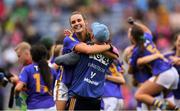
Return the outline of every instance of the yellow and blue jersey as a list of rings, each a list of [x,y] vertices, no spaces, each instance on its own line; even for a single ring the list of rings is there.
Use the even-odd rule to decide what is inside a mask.
[[[137,59],[141,57],[147,56],[155,53],[160,53],[157,49],[155,45],[152,40],[152,35],[147,33],[145,33],[144,36],[145,39],[144,48],[143,52],[137,44],[133,50],[132,57],[130,59],[130,63],[132,67],[137,67]],[[149,63],[145,64],[152,69],[152,74],[156,76],[157,75],[158,75],[163,72],[171,68],[172,67],[170,63],[166,62],[159,58],[155,60],[154,60]]]
[[[110,97],[123,98],[121,90],[121,85],[117,83],[107,80],[106,79],[104,86],[104,92],[103,97]],[[114,76],[118,77],[116,76],[120,75],[118,74],[121,73],[123,69],[122,70],[122,66],[119,62],[118,60],[118,63],[115,63],[113,62],[108,69],[107,74]]]
[[[27,90],[26,92],[28,96],[26,101],[27,107],[28,109],[32,109],[47,108],[52,107],[56,104],[55,103],[53,99],[53,96],[48,93],[48,89],[43,80],[37,68],[38,67],[37,64],[33,64],[35,63],[31,64],[27,66],[25,66],[19,76],[20,81],[21,81],[27,85],[26,88],[27,86]],[[57,74],[55,70],[53,69],[51,69],[51,74],[54,76],[52,77],[56,77]],[[56,78],[52,78],[54,79]],[[53,89],[53,86],[52,87]]]
[[[67,35],[64,39],[63,44],[63,54],[66,54],[72,52],[74,47],[79,43],[79,41],[75,34],[72,35],[68,36]],[[62,82],[67,85],[68,88],[71,84],[73,78],[73,74],[75,67],[74,65],[70,66],[63,66],[64,72],[63,70],[62,78]]]
[[[80,42],[76,35],[74,34],[69,35],[71,36],[67,36],[64,38],[63,45],[63,54],[65,54],[69,53],[73,51],[75,46],[80,43]],[[75,65],[70,65],[72,66],[68,65],[68,66],[65,65],[63,66],[64,70],[62,76],[62,81],[65,85],[66,84],[67,87],[71,87],[70,86],[73,79],[73,75],[75,67]],[[90,35],[86,34],[87,36],[85,42],[90,42],[91,38],[90,39]]]
[[[140,68],[138,67],[133,67],[133,72],[132,70],[133,77],[138,83],[142,83],[149,79],[151,77],[152,77],[153,74],[152,73],[150,68],[146,66],[144,66]]]

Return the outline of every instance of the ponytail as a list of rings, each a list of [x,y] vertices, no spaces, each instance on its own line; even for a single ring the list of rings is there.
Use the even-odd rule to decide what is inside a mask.
[[[45,84],[45,86],[49,87],[48,88],[48,91],[51,92],[51,91],[52,87],[51,89],[52,81],[52,76],[50,68],[48,65],[47,59],[48,55],[48,52],[45,46],[40,44],[40,45],[38,44],[33,46],[32,46],[31,50],[32,60],[38,64],[38,68],[41,76]]]
[[[52,81],[52,77],[51,73],[50,68],[48,65],[47,60],[43,59],[39,61],[38,64],[39,71],[45,84],[45,86],[49,87],[48,88],[48,91],[52,92],[51,91],[52,88],[51,87],[52,83],[51,85]]]

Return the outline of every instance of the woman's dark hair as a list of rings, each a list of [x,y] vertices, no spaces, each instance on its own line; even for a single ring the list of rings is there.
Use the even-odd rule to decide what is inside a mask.
[[[144,32],[141,27],[137,26],[138,25],[133,25],[131,29],[131,35],[133,38],[137,46],[140,46],[141,51],[143,51],[145,47],[144,46],[145,39],[144,36]]]
[[[30,51],[31,52],[32,60],[38,64],[38,67],[41,75],[43,79],[45,84],[48,88],[48,91],[52,91],[51,90],[52,77],[51,74],[50,67],[49,67],[47,62],[48,52],[45,46],[41,44],[35,44],[37,45],[33,45]]]

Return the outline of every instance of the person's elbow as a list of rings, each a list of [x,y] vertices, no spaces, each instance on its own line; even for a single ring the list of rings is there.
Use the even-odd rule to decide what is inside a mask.
[[[19,81],[15,88],[15,91],[18,92],[22,91],[24,84],[23,82]]]
[[[138,59],[137,62],[137,66],[139,66],[143,65],[145,61],[142,59]]]
[[[126,83],[125,79],[122,79],[120,84],[123,85]]]
[[[23,89],[17,85],[15,88],[16,93],[17,92],[19,92]]]

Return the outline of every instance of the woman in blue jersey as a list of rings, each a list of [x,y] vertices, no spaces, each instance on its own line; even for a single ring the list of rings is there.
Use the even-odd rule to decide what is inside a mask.
[[[177,70],[179,75],[180,75],[180,33],[177,33],[175,37],[175,46],[174,50],[170,53],[166,55],[165,55],[172,64]],[[176,106],[179,107],[180,107],[180,82],[179,80],[178,87],[176,90],[173,90],[174,97]]]
[[[63,41],[63,54],[65,54],[69,53],[73,51],[80,53],[89,54],[93,54],[100,53],[106,51],[107,51],[110,49],[112,49],[112,46],[109,44],[96,45],[98,44],[90,45],[88,45],[85,43],[90,42],[93,37],[89,30],[88,29],[87,25],[87,21],[84,15],[80,12],[73,12],[69,19],[70,25],[72,29],[72,34],[69,34],[71,35],[65,37]],[[58,101],[57,101],[61,109],[58,110],[64,110],[65,108],[66,101],[68,100],[68,88],[71,86],[73,78],[74,77],[73,74],[75,67],[76,66],[69,66],[63,65],[63,73],[62,80],[60,86],[61,88],[58,95],[60,96]]]
[[[144,65],[150,67],[153,75],[149,80],[142,84],[135,94],[135,98],[139,101],[146,103],[148,105],[152,105],[158,107],[162,109],[169,109],[174,110],[178,108],[175,105],[168,101],[161,101],[154,98],[153,95],[160,93],[161,91],[165,91],[173,89],[177,89],[178,82],[179,80],[179,76],[176,69],[173,67],[171,65],[163,55],[157,50],[155,45],[152,40],[152,36],[150,31],[147,27],[140,23],[134,22],[132,19],[128,21],[132,26],[130,29],[131,35],[130,39],[135,45],[130,62],[130,65],[133,67],[141,67]]]
[[[103,110],[108,111],[113,111],[122,110],[123,108],[124,103],[123,100],[121,85],[124,84],[125,84],[125,80],[123,76],[123,72],[124,72],[122,65],[119,60],[114,60],[112,64],[110,66],[106,74],[106,78],[104,88],[104,93],[102,99],[102,101],[103,105],[102,103]]]
[[[58,64],[60,64],[67,65],[67,63],[69,63],[68,65],[70,65],[77,64],[76,66],[73,74],[74,76],[73,78],[71,87],[69,89],[69,95],[71,98],[70,105],[69,109],[71,110],[75,109],[76,110],[86,110],[84,109],[91,110],[96,110],[100,109],[100,99],[103,93],[103,87],[102,87],[104,83],[105,73],[111,61],[109,58],[104,56],[105,55],[99,54],[88,55],[86,54],[79,54],[79,55],[72,52],[56,58],[55,62]],[[102,42],[102,38],[104,42],[105,41],[109,40],[109,32],[108,28],[104,24],[94,23],[92,26],[93,33],[95,38],[95,41],[103,43]],[[95,37],[99,37],[98,39]],[[62,57],[66,57],[66,60],[65,58]],[[73,61],[73,62],[71,61],[72,59]],[[74,101],[75,99],[76,101],[76,102]],[[76,61],[75,59],[76,57]]]
[[[150,68],[145,65],[144,65],[140,67],[136,66],[137,67],[131,67],[129,71],[128,70],[128,74],[131,74],[132,76],[132,83],[136,88],[137,86],[137,89],[147,80],[153,75]],[[150,110],[157,110],[160,108],[150,107],[150,106],[143,103],[139,101],[137,101],[137,108],[136,106],[137,111]],[[132,54],[132,50],[133,52],[134,45],[130,45],[132,46],[127,47],[124,52],[125,62],[126,63],[128,63],[129,59],[130,61],[130,57]],[[157,99],[162,99],[164,98],[162,94],[163,93],[158,93],[160,94],[156,94],[152,96],[155,97]],[[169,101],[169,98],[168,99]]]
[[[21,72],[19,76],[19,80],[20,80],[17,84],[15,88],[15,90],[17,93],[23,90],[24,90],[24,86],[26,88],[26,92],[28,96],[26,102],[28,111],[43,111],[47,110],[48,111],[52,110],[52,111],[56,110],[55,103],[53,99],[52,93],[52,89],[53,85],[52,83],[54,75],[56,75],[56,71],[52,69],[48,66],[47,60],[48,52],[46,48],[42,45],[36,45],[32,46],[31,50],[30,50],[33,62],[33,63],[24,67]]]
[[[137,88],[139,88],[141,85],[142,84],[151,77],[152,77],[152,74],[150,68],[144,67],[139,68],[137,67],[133,67],[129,68],[131,66],[126,66],[128,67],[128,69],[127,67],[128,71],[127,70],[128,74],[132,75],[132,85]],[[127,47],[124,51],[124,63],[127,64],[128,64],[132,55],[132,50],[133,52],[134,45],[131,45]],[[139,111],[147,110],[150,108],[145,104],[144,104],[141,102],[137,101],[137,105],[136,110]],[[130,35],[129,31],[128,34],[129,35]]]

